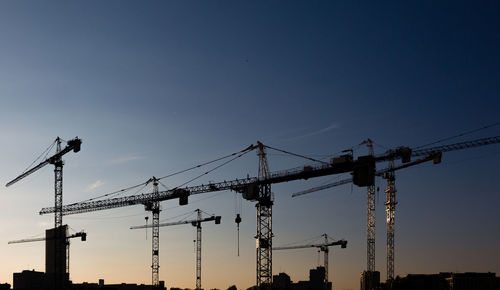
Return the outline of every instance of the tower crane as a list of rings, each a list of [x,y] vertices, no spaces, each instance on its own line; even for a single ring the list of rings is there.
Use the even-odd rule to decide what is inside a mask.
[[[252,177],[186,187],[180,187],[156,193],[147,193],[123,197],[81,202],[63,206],[62,210],[64,215],[76,214],[109,209],[142,204],[154,201],[161,201],[175,199],[179,199],[179,205],[187,204],[190,195],[227,190],[231,190],[241,193],[244,198],[251,201],[257,201],[257,274],[257,285],[261,288],[270,288],[272,280],[272,208],[273,200],[270,185],[276,183],[281,183],[296,180],[306,179],[343,173],[352,172],[353,176],[351,181],[356,185],[362,187],[368,186],[374,183],[375,171],[375,163],[399,159],[404,163],[410,162],[411,156],[429,156],[437,153],[500,143],[500,136],[496,136],[458,143],[445,145],[426,149],[413,150],[408,147],[400,147],[380,155],[372,156],[361,156],[354,160],[350,158],[334,158],[332,162],[306,166],[273,172],[269,172],[264,149],[269,147],[259,142],[257,146],[250,146],[245,150],[252,150],[258,147],[259,163],[259,177]],[[40,214],[46,214],[54,212],[54,207],[41,208]]]
[[[63,279],[66,266],[63,265],[67,258],[63,257],[66,252],[66,244],[62,232],[63,200],[62,202],[63,184],[63,163],[62,156],[71,151],[76,153],[80,151],[82,141],[77,137],[66,142],[67,146],[63,149],[61,148],[62,138],[57,137],[49,150],[55,145],[56,147],[56,153],[32,168],[27,170],[6,184],[7,187],[17,182],[38,170],[49,164],[53,164],[55,167],[54,171],[55,175],[55,193],[54,220],[55,242],[50,244],[54,246],[53,253],[54,253],[53,257],[46,257],[46,260],[53,259],[55,279],[55,288],[59,290],[63,288]]]
[[[387,242],[386,248],[387,252],[386,262],[387,272],[387,280],[391,282],[394,278],[394,243],[395,221],[396,198],[395,175],[395,171],[416,165],[428,161],[433,160],[434,164],[440,163],[441,159],[441,153],[446,152],[460,150],[500,143],[500,136],[496,136],[457,143],[428,148],[420,149],[411,151],[411,156],[415,157],[428,155],[426,157],[398,166],[394,166],[394,159],[388,158],[389,163],[389,167],[382,170],[376,171],[375,175],[380,176],[387,180],[387,186],[385,190],[386,196],[386,200],[385,204],[386,208]],[[353,182],[353,178],[349,178],[320,186],[297,192],[291,195],[294,197],[302,195]],[[370,225],[368,222],[367,229],[368,248],[370,246]],[[374,255],[370,257],[370,248],[366,249],[368,254],[367,259],[369,265],[372,258],[374,263]],[[388,150],[385,154],[378,157],[387,156],[391,156],[393,150]],[[361,144],[372,145],[369,139]],[[368,219],[370,221],[370,210],[367,211]],[[373,148],[369,146],[371,154]]]
[[[328,283],[328,259],[329,247],[332,246],[336,246],[338,245],[342,247],[340,248],[346,248],[347,244],[347,240],[340,240],[331,242],[328,240],[328,236],[326,233],[322,235],[324,238],[324,243],[320,244],[311,244],[295,246],[289,246],[273,247],[273,250],[285,250],[292,249],[313,248],[317,248],[321,251],[324,252],[324,266],[325,270],[324,285],[325,289],[327,289]]]
[[[202,232],[201,222],[215,221],[215,224],[220,224],[221,218],[220,216],[211,216],[207,218],[202,218],[201,210],[197,208],[197,219],[167,223],[159,223],[158,227],[179,225],[184,224],[190,224],[197,228],[196,251],[196,289],[201,290],[201,254]],[[142,226],[133,226],[129,229],[134,229],[151,228],[154,226],[150,225],[144,225]]]
[[[434,164],[440,163],[442,154],[440,151],[435,153],[431,153],[426,157],[395,167],[393,159],[390,161],[390,165],[388,168],[381,170],[375,172],[375,176],[381,176],[388,180],[388,186],[386,190],[386,204],[387,226],[387,257],[388,273],[393,273],[394,269],[394,237],[395,223],[394,216],[396,203],[395,196],[395,178],[394,171],[406,168],[432,160]],[[373,266],[373,268],[366,268],[371,270],[367,270],[368,286],[370,289],[373,284],[373,274],[375,270],[375,248],[371,249],[375,243],[375,226],[374,222],[375,208],[375,203],[374,196],[375,190],[369,188],[375,185],[371,185],[368,187],[367,220],[367,262],[369,266]],[[353,182],[352,178],[342,180],[320,186],[305,190],[292,194],[292,197],[303,195],[333,187]]]
[[[70,255],[69,257],[70,249],[70,243],[69,239],[79,237],[82,241],[86,241],[87,236],[87,232],[86,234],[83,230],[81,231],[65,237],[66,243],[66,274],[69,274],[69,267]],[[8,244],[13,244],[31,242],[44,241],[56,238],[54,237],[49,237],[47,234],[46,237],[36,238],[32,238],[24,239],[9,241]]]

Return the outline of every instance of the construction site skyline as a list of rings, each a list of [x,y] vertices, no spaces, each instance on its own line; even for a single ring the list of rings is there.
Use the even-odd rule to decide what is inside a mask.
[[[68,3],[56,1],[51,3],[0,2],[0,34],[4,36],[0,70],[0,95],[4,104],[0,109],[2,149],[0,171],[3,183],[15,182],[0,189],[0,257],[0,283],[12,283],[12,274],[26,270],[45,271],[47,249],[44,241],[8,245],[8,241],[45,238],[45,231],[63,224],[71,246],[67,264],[71,281],[150,284],[155,281],[155,237],[159,248],[156,281],[164,280],[166,285],[187,288],[226,288],[234,284],[241,290],[271,280],[272,276],[285,271],[296,281],[308,281],[308,271],[322,265],[328,251],[326,276],[335,289],[359,289],[360,274],[373,266],[383,280],[413,273],[500,273],[500,213],[497,209],[500,193],[494,182],[500,177],[499,54],[497,3],[393,3],[389,4],[320,2],[254,3],[224,2],[108,2]],[[140,195],[170,196],[159,202],[141,200],[97,208],[96,201]],[[394,178],[394,247],[387,248],[392,238],[387,234],[388,182]],[[62,220],[54,219],[54,192],[60,186],[63,206],[73,204],[80,212],[71,214],[61,207]],[[312,246],[310,250],[270,251],[271,247]],[[347,247],[321,247],[333,241],[347,241]],[[370,223],[369,202],[373,202],[373,229],[366,225]],[[58,185],[57,164],[65,168]],[[154,222],[170,226],[151,231]],[[434,151],[424,151],[448,144],[460,144]],[[185,194],[177,189],[201,186]],[[392,271],[386,256],[393,250]],[[317,187],[327,188],[317,192],[309,189]],[[53,271],[64,271],[56,264]]]

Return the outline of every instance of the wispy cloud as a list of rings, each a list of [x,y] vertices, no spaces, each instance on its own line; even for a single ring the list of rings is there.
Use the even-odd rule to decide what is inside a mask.
[[[144,159],[144,157],[136,154],[130,154],[132,155],[128,155],[116,158],[111,160],[110,163],[111,164],[113,165],[126,163],[132,161]]]
[[[309,137],[318,135],[323,134],[329,131],[336,129],[337,129],[341,126],[337,123],[332,123],[332,124],[324,128],[314,131],[304,134],[286,139],[286,140],[291,141]]]
[[[95,189],[103,185],[104,183],[100,180],[98,180],[88,186],[86,189],[86,191],[90,191]]]

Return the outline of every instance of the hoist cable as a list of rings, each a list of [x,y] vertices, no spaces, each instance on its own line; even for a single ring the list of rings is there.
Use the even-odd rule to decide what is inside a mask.
[[[132,189],[137,188],[141,186],[145,186],[138,191],[140,191],[144,189],[149,183],[151,180],[151,179],[147,181],[140,184],[123,189],[119,190],[109,193],[105,194],[95,197],[85,200],[73,204],[69,204],[72,205],[91,201],[105,197],[109,197],[110,196],[128,191]]]
[[[206,162],[192,167],[179,171],[175,172],[159,178],[156,180],[159,180],[173,176],[179,174],[198,168],[227,158],[238,154],[241,153],[255,149],[256,148],[252,145],[251,145],[243,150],[215,159],[211,161]]]
[[[251,145],[246,148],[242,150],[207,162],[191,167],[187,169],[176,172],[170,174],[157,179],[157,181],[166,178],[198,168],[227,158],[235,155],[239,153],[246,153],[257,148],[253,145]],[[105,194],[95,197],[82,201],[70,205],[86,202],[92,201],[100,198],[107,197],[120,193],[126,192],[127,191],[141,186],[146,185],[152,181],[152,178],[147,181],[124,189],[122,189],[109,193]],[[50,148],[54,147],[55,142],[49,147]],[[162,185],[169,189],[163,183]],[[224,163],[223,165],[228,164]],[[233,160],[237,158],[231,159]],[[198,178],[192,179],[194,180]],[[204,175],[207,173],[203,174]],[[190,182],[193,180],[189,181]]]
[[[325,164],[327,164],[329,163],[324,161],[318,160],[313,158],[298,154],[290,152],[280,149],[276,148],[266,145],[264,145],[264,147],[278,151],[284,153],[289,154],[294,156],[303,158],[308,160]]]
[[[188,215],[176,222],[181,222],[185,221],[196,213],[196,211],[194,211],[192,212]]]
[[[192,211],[185,213],[177,215],[178,216],[169,217],[162,220],[159,222],[163,222],[169,220],[170,220],[181,217],[188,215],[192,215]]]
[[[500,125],[500,122],[498,122],[491,124],[487,125],[468,131],[452,136],[435,141],[430,143],[413,148],[414,149],[418,149],[424,147],[428,147],[426,146],[432,145],[446,141],[469,134],[473,133],[486,129],[496,126]]]
[[[206,212],[202,210],[200,210],[201,212],[206,214],[207,215],[211,217],[215,216],[215,214],[211,214]]]
[[[56,144],[55,140],[54,142],[52,142],[50,146],[40,154],[40,156],[35,159],[21,174],[23,174],[27,172],[33,165],[34,164],[41,159],[46,159],[46,158],[50,151],[54,146]],[[43,156],[45,157],[42,157]]]
[[[157,179],[156,181],[161,185],[167,190],[170,190],[170,188],[168,187],[160,181]]]
[[[237,159],[249,152],[251,151],[248,151],[244,152],[245,150],[242,153],[231,159],[217,166],[212,169],[208,170],[208,171],[193,178],[174,188],[175,189],[177,189],[186,185],[191,182],[200,178],[208,174]]]

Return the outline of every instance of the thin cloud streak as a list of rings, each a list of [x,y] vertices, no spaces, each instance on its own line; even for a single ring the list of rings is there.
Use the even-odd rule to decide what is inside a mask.
[[[86,191],[90,191],[95,189],[103,185],[104,183],[100,180],[98,180],[96,181],[92,184],[87,187]]]
[[[110,164],[114,165],[121,164],[133,161],[140,160],[144,159],[144,157],[139,155],[127,155],[129,156],[125,156],[117,158],[116,158],[110,161]]]
[[[286,139],[288,141],[292,141],[304,138],[318,135],[323,134],[329,131],[336,129],[337,129],[341,126],[337,123],[334,123],[329,126],[316,131],[294,137]]]

